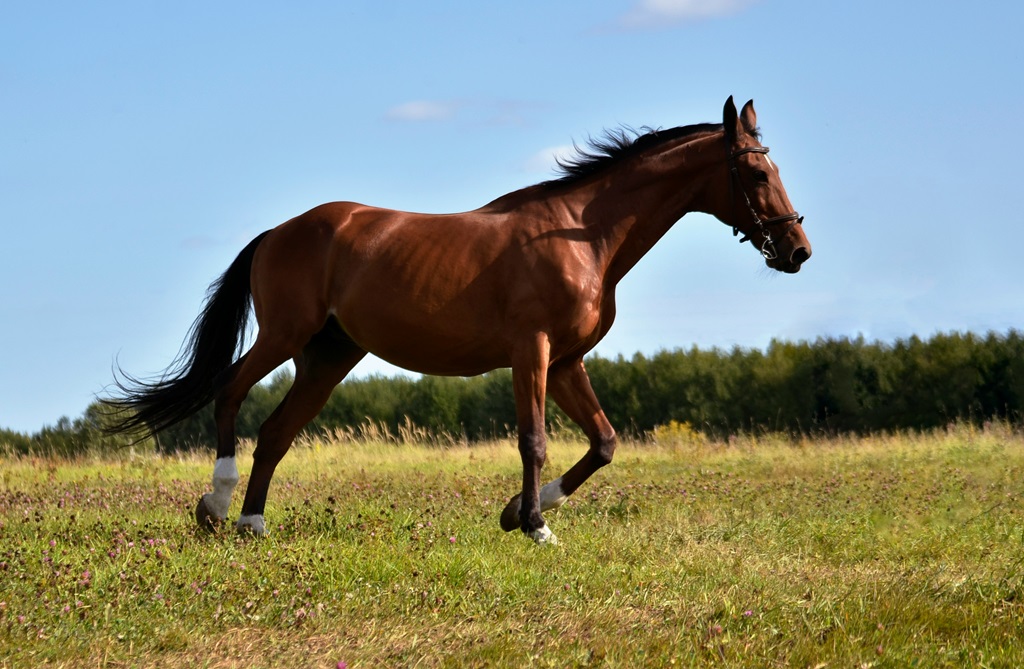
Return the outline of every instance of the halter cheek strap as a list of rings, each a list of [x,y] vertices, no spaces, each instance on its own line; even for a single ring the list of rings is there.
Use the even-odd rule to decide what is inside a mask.
[[[770,232],[765,226],[789,222],[779,237],[786,235],[793,226],[803,223],[804,218],[795,211],[766,219],[762,219],[754,207],[742,183],[736,161],[739,156],[749,153],[769,154],[769,147],[758,146],[739,149],[729,155],[730,181],[730,201],[733,205],[735,215],[735,201],[733,196],[734,184],[737,185],[754,220],[764,238],[764,242],[760,250],[762,255],[769,260],[776,258],[777,254]],[[733,224],[733,235],[737,236],[741,230]],[[750,240],[749,235],[745,234],[739,241],[742,243]],[[734,214],[733,221],[737,220]]]

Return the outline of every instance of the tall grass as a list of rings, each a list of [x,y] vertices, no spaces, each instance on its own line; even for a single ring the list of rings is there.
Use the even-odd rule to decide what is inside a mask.
[[[193,530],[192,509],[209,482],[213,459],[194,455],[171,457],[125,453],[121,458],[8,458],[0,462],[0,666],[205,666],[210,667],[553,666],[907,667],[1024,666],[1024,519],[1024,437],[1000,424],[984,430],[963,426],[933,433],[793,442],[778,436],[741,437],[728,444],[703,440],[683,430],[662,432],[657,443],[623,443],[614,462],[548,519],[563,544],[542,549],[498,528],[497,515],[521,478],[513,441],[469,446],[454,439],[443,447],[369,438],[308,439],[286,456],[271,488],[267,538],[252,539],[225,532],[212,536]],[[575,441],[557,441],[549,446],[548,478],[571,466],[584,447]]]

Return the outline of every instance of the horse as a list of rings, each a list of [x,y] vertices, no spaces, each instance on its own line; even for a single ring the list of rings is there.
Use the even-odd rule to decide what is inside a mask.
[[[333,390],[368,352],[415,373],[471,377],[498,368],[511,368],[522,476],[521,490],[509,500],[499,519],[503,531],[518,529],[539,545],[558,543],[542,513],[560,507],[593,473],[612,462],[617,436],[593,392],[583,358],[607,334],[615,317],[615,289],[620,280],[687,212],[711,214],[753,243],[769,269],[797,273],[812,251],[766,146],[762,146],[752,99],[738,112],[731,95],[724,105],[722,124],[706,123],[659,130],[611,131],[559,162],[560,177],[505,194],[475,211],[453,214],[418,214],[344,202],[322,204],[254,238],[213,285],[176,361],[158,380],[140,380],[118,369],[116,394],[106,400],[114,411],[113,432],[157,433],[214,402],[217,444],[211,491],[202,495],[194,512],[199,526],[210,528],[224,524],[237,482],[235,418],[251,387],[289,359],[295,363],[293,386],[260,428],[237,528],[260,536],[267,531],[263,515],[273,473],[300,430],[320,412]],[[541,474],[546,455],[545,398],[548,394],[590,441],[585,455],[561,476],[541,486]],[[250,349],[242,354],[250,311],[259,327]]]

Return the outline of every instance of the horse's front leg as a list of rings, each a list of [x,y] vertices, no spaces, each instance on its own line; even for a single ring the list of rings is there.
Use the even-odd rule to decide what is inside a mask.
[[[517,524],[526,535],[540,545],[557,543],[557,539],[547,526],[541,512],[540,495],[541,490],[540,483],[541,470],[546,458],[545,403],[549,354],[549,343],[546,335],[538,334],[529,343],[513,355],[513,383],[517,412],[518,444],[523,466],[522,503],[518,509]]]
[[[563,475],[543,486],[538,494],[540,510],[545,511],[560,507],[577,488],[599,469],[611,462],[616,446],[615,432],[600,406],[585,370],[582,360],[558,362],[548,372],[547,390],[558,405],[568,416],[583,429],[590,442],[590,447],[585,455]],[[517,496],[510,501],[501,515],[501,525],[507,532],[515,528],[521,505],[521,498]]]

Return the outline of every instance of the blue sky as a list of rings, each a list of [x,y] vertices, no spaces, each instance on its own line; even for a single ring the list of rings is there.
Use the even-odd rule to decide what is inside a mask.
[[[172,361],[209,285],[253,236],[324,201],[343,200],[425,212],[463,211],[552,175],[553,154],[617,125],[664,127],[719,120],[725,98],[754,99],[763,133],[813,245],[814,257],[795,277],[769,274],[749,245],[738,246],[727,227],[703,215],[686,216],[620,285],[617,324],[596,351],[608,356],[680,347],[763,347],[771,340],[864,335],[881,341],[951,331],[999,332],[1024,327],[1023,201],[1015,139],[1024,110],[1018,43],[1024,5],[1008,2],[825,2],[774,0],[647,0],[487,3],[435,0],[429,3],[99,2],[6,3],[0,30],[0,426],[31,433],[63,416],[77,417],[111,381],[114,360],[136,375],[156,374]],[[356,373],[394,371],[370,359]]]

